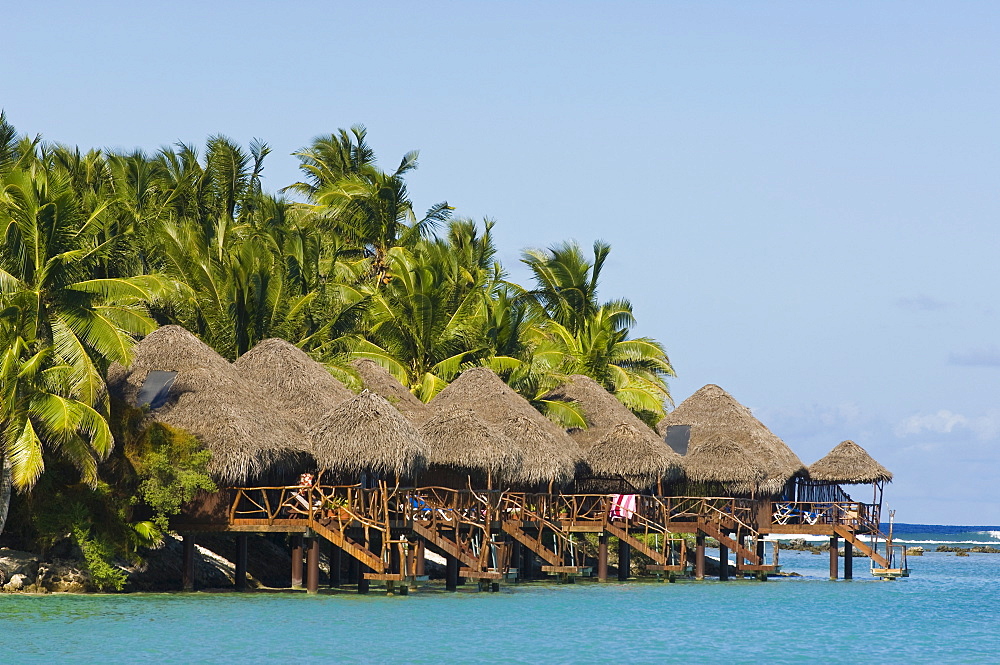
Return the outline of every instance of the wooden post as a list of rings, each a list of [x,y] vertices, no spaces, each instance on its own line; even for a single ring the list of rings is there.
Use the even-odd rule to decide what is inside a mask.
[[[314,536],[309,538],[307,547],[306,584],[307,592],[311,594],[318,593],[319,579],[319,553],[320,545],[318,537]]]
[[[448,555],[446,558],[446,591],[456,591],[459,583],[459,560],[455,557]]]
[[[183,534],[182,565],[182,587],[184,591],[193,591],[195,584],[195,563],[194,559],[195,549],[195,542],[193,534]]]
[[[598,580],[602,582],[606,582],[608,578],[608,539],[609,537],[607,533],[602,533],[599,535],[598,558]]]
[[[845,539],[845,545],[843,569],[843,577],[845,580],[849,580],[853,579],[853,544]]]
[[[699,580],[703,580],[705,576],[705,535],[702,531],[698,531],[696,535],[695,562],[695,579]]]
[[[290,538],[291,542],[291,588],[301,588],[303,577],[303,536],[294,533]]]
[[[244,533],[239,533],[236,540],[237,547],[235,567],[235,589],[238,591],[245,591],[247,587],[247,570],[248,548],[248,536]]]
[[[839,551],[838,536],[834,535],[830,537],[830,579],[834,580],[838,579],[838,567]]]
[[[425,555],[425,543],[422,539],[415,542],[416,554],[416,576],[422,576],[426,575],[425,564],[426,564]]]
[[[719,549],[720,572],[719,577],[720,581],[728,581],[729,577],[729,567],[728,563],[729,553],[728,547],[720,542]]]
[[[519,575],[522,580],[531,580],[533,577],[533,553],[529,547],[522,547],[521,554],[522,555],[519,570]]]
[[[330,588],[340,587],[343,583],[342,574],[343,550],[335,544],[331,543],[329,558],[330,564]]]
[[[631,570],[631,546],[623,540],[619,539],[618,552],[618,581],[628,581]]]
[[[348,559],[347,584],[358,584],[361,578],[360,567],[360,562],[351,555]]]
[[[766,543],[762,537],[758,536],[756,543],[756,552],[760,565],[765,565],[765,556],[766,554],[765,549]],[[767,572],[762,570],[763,571],[758,571],[758,579],[761,581],[767,581],[768,577]]]
[[[399,574],[401,571],[401,563],[400,550],[398,544],[394,543],[390,545],[390,564],[389,571],[390,573]]]

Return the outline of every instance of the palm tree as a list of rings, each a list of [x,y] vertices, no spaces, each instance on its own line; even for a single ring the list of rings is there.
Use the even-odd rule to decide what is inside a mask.
[[[536,325],[536,357],[544,357],[553,371],[567,375],[577,373],[587,375],[599,382],[625,405],[650,422],[654,422],[664,415],[664,402],[671,401],[666,379],[675,375],[664,347],[652,338],[629,339],[629,333],[635,322],[631,304],[626,299],[600,303],[597,298],[600,275],[611,246],[599,241],[594,243],[592,260],[586,259],[576,243],[568,242],[543,250],[526,250],[521,260],[533,271],[537,287],[528,293],[546,317]]]
[[[105,204],[86,209],[71,184],[70,173],[35,159],[26,169],[16,166],[0,176],[0,223],[5,231],[0,244],[0,335],[4,350],[0,378],[0,426],[4,472],[20,490],[32,487],[43,471],[45,450],[61,455],[78,468],[85,483],[96,482],[96,460],[106,456],[113,443],[102,415],[109,408],[103,376],[110,361],[128,363],[135,336],[149,333],[156,325],[146,314],[144,305],[166,291],[165,281],[156,276],[89,279],[106,248],[100,241]]]

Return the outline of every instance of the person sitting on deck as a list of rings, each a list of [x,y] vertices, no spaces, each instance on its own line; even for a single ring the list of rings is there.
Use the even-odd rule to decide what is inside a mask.
[[[310,510],[309,495],[314,483],[313,475],[308,473],[304,473],[300,475],[298,487],[300,488],[291,494],[285,503],[288,512],[294,515],[310,515]],[[317,509],[321,507],[322,503],[318,500],[313,502],[312,509]]]

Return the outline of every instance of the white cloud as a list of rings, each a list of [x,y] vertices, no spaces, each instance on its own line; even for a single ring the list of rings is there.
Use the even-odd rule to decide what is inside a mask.
[[[1000,437],[1000,411],[991,410],[980,416],[972,417],[956,413],[943,408],[935,413],[913,415],[898,423],[894,429],[896,436],[900,438],[928,433],[945,434],[951,434],[970,433],[980,440],[992,440]]]

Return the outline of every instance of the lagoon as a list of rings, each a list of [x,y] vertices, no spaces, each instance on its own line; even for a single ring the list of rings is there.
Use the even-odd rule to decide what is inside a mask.
[[[1000,555],[981,554],[964,557],[935,553],[911,559],[912,577],[894,582],[869,580],[864,559],[857,559],[855,581],[827,581],[827,556],[788,551],[782,553],[783,567],[804,577],[757,581],[600,584],[588,581],[572,585],[533,583],[505,586],[499,594],[479,593],[468,587],[453,595],[429,586],[409,596],[359,595],[343,592],[308,596],[298,593],[210,593],[176,594],[0,596],[0,663],[82,662],[124,663],[142,660],[170,663],[237,661],[252,663],[273,662],[439,663],[464,662],[531,663],[680,662],[694,661],[800,663],[827,657],[842,662],[993,662],[1000,651],[1000,606],[996,599]]]

